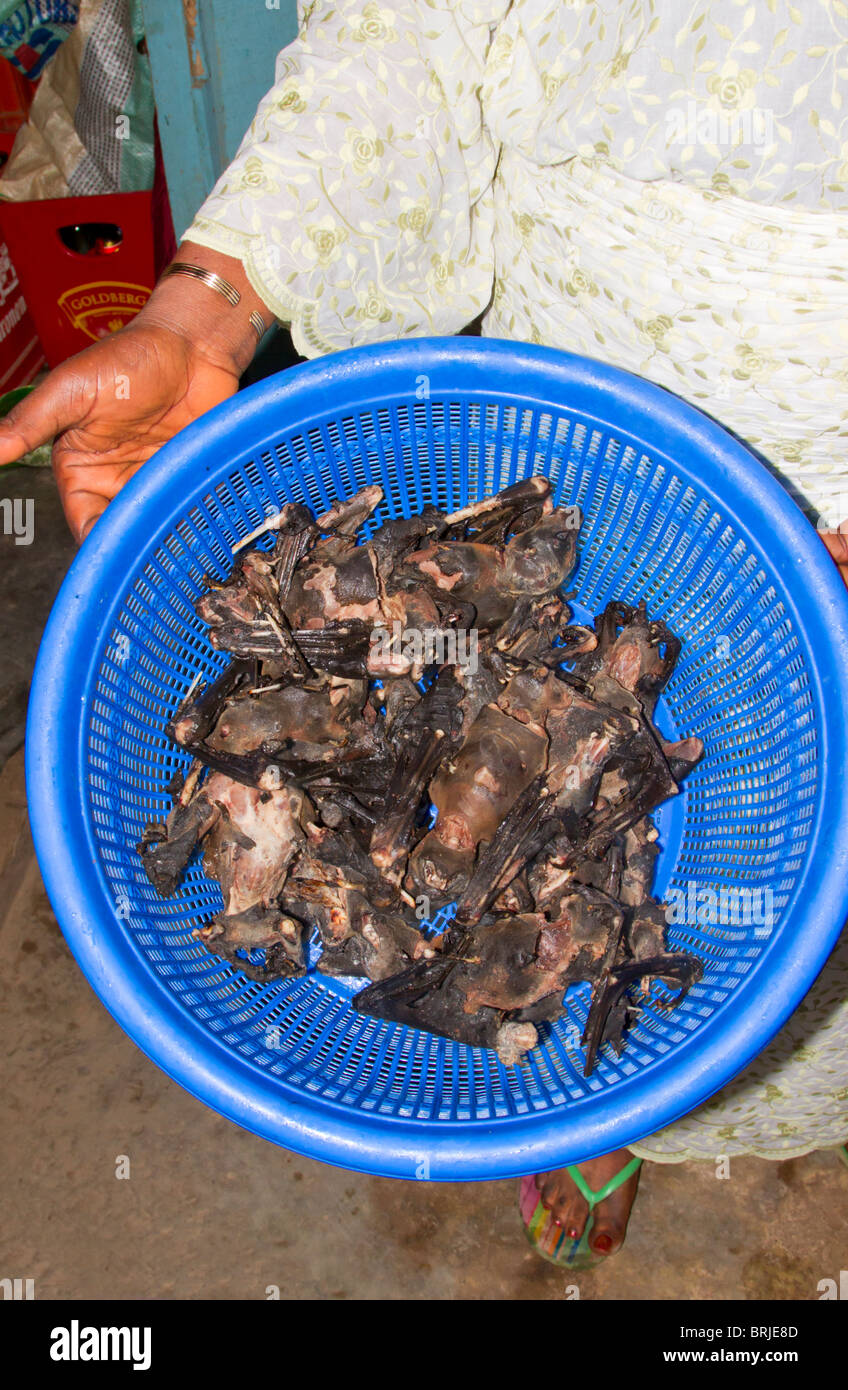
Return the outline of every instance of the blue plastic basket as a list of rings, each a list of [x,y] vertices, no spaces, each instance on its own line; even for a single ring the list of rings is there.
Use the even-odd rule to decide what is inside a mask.
[[[84,546],[61,590],[40,651],[29,717],[28,773],[33,831],[46,886],[69,944],[100,999],[141,1048],[192,1093],[248,1129],[309,1156],[381,1174],[436,1179],[499,1178],[564,1164],[628,1143],[666,1124],[710,1095],[760,1050],[805,994],[833,944],[847,907],[848,600],[819,538],[764,468],[731,435],[669,393],[595,362],[513,343],[459,338],[407,341],[358,350],[304,365],[244,392],[183,432],[129,483]],[[691,921],[671,928],[672,940],[705,960],[704,978],[675,1013],[646,1009],[619,1060],[606,1048],[594,1075],[584,1080],[579,1042],[589,997],[586,985],[569,991],[567,1014],[516,1069],[505,1070],[494,1055],[355,1014],[349,985],[311,973],[296,982],[258,985],[206,953],[190,933],[220,906],[220,890],[194,862],[178,897],[162,902],[150,887],[134,848],[146,823],[169,809],[165,786],[184,759],[162,733],[166,721],[199,672],[211,679],[224,665],[192,609],[207,574],[226,575],[233,544],[288,499],[320,508],[372,481],[385,488],[385,513],[407,515],[429,502],[453,509],[533,472],[551,477],[557,501],[580,504],[585,515],[579,572],[580,613],[599,611],[610,599],[645,600],[685,641],[662,707],[666,733],[704,737],[707,756],[662,814],[658,890],[678,888],[698,907],[706,888],[770,891],[774,925]]]

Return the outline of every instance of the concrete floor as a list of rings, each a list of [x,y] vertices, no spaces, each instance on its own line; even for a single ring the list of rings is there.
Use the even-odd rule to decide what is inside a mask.
[[[775,1165],[753,1159],[732,1160],[730,1179],[718,1181],[710,1165],[646,1166],[625,1249],[598,1271],[568,1278],[529,1251],[517,1220],[514,1183],[451,1185],[405,1183],[350,1174],[281,1151],[217,1116],[171,1081],[140,1053],[103,1009],[70,956],[46,897],[31,849],[20,750],[12,754],[0,775],[0,1045],[4,1123],[0,1129],[0,1165],[5,1189],[0,1254],[0,1277],[34,1278],[37,1299],[264,1299],[275,1285],[284,1299],[565,1299],[576,1282],[582,1299],[817,1299],[817,1283],[845,1268],[848,1173],[833,1151]],[[2,495],[36,496],[36,546],[16,547],[0,535],[0,685],[27,680],[36,637],[71,551],[48,474],[20,471],[4,477]]]
[[[34,540],[30,545],[17,544],[13,536],[0,532],[0,765],[23,742],[27,696],[31,674],[43,626],[56,593],[77,549],[62,516],[50,469],[22,467],[0,470],[0,499],[33,504]]]

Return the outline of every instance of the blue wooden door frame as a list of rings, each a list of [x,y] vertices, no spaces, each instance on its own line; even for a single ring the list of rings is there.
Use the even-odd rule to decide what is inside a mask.
[[[179,240],[214,183],[236,151],[261,97],[273,84],[275,55],[297,36],[296,0],[142,0],[164,161],[175,227]]]

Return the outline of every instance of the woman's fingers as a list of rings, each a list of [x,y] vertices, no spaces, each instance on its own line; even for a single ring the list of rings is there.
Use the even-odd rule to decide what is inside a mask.
[[[77,490],[63,494],[62,501],[68,525],[78,543],[81,544],[109,504],[110,498],[94,491]]]
[[[73,380],[69,374],[57,368],[36,389],[21,400],[0,423],[0,466],[13,462],[32,450],[49,442],[64,430],[77,424],[90,406],[90,401],[79,400],[80,393],[73,390]]]
[[[76,539],[81,542],[110,502],[143,463],[186,424],[237,390],[238,377],[226,367],[208,360],[200,347],[194,348],[185,334],[158,324],[141,321],[144,310],[135,322],[54,370],[40,386],[17,405],[0,424],[0,467],[41,445],[53,441],[52,459],[54,472],[68,523]]]
[[[99,460],[95,455],[79,453],[68,445],[68,435],[54,447],[53,464],[61,501],[69,527],[78,543],[82,542],[99,517],[129,479],[141,466],[154,450],[152,446],[139,449],[136,457],[131,461],[116,462],[106,458]]]

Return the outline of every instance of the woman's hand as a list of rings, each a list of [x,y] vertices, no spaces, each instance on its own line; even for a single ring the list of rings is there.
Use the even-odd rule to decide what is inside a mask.
[[[178,431],[237,390],[239,378],[254,353],[258,338],[247,317],[256,308],[268,322],[271,315],[249,286],[239,261],[184,243],[177,258],[216,270],[240,290],[243,300],[235,308],[208,287],[180,276],[161,282],[142,311],[125,328],[60,365],[0,423],[0,466],[53,439],[53,466],[66,516],[77,541],[82,541],[113,497],[147,459]]]
[[[224,362],[209,361],[194,343],[172,328],[139,322],[96,344],[54,370],[38,388],[18,404],[0,425],[0,463],[7,463],[54,437],[53,467],[66,517],[77,540],[81,542],[108,504],[137,469],[178,430],[237,390],[238,374]]]

